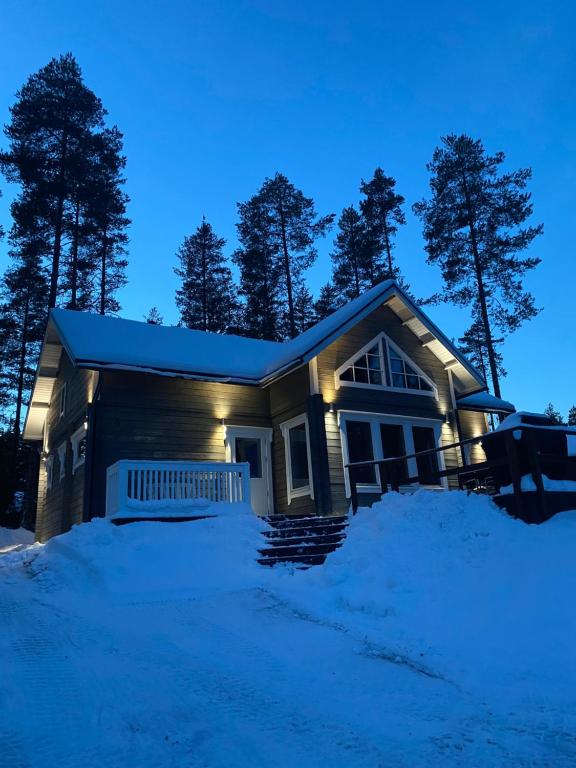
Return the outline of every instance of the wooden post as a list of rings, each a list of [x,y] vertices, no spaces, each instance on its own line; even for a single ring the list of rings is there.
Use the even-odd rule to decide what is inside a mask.
[[[357,489],[356,480],[354,476],[354,469],[350,467],[349,472],[350,485],[351,495],[351,500],[352,510],[354,515],[356,514],[359,506]]]
[[[387,466],[385,462],[379,462],[378,467],[380,478],[380,486],[382,494],[386,494],[388,491],[388,471]]]
[[[536,495],[538,506],[539,519],[532,521],[540,523],[548,518],[548,512],[541,468],[540,458],[537,450],[535,438],[533,430],[527,429],[522,432],[525,437],[529,463],[533,480],[536,486]]]
[[[332,511],[332,503],[325,419],[325,404],[322,394],[313,394],[308,397],[307,409],[312,478],[314,490],[314,501],[317,514],[322,515],[330,515]]]
[[[514,490],[515,515],[524,519],[524,508],[521,489],[521,472],[516,441],[513,434],[514,430],[506,430],[505,437],[506,448],[513,488]]]

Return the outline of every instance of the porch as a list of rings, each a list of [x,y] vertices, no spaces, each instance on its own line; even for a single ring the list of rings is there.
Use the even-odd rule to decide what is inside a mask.
[[[120,460],[106,469],[106,517],[118,522],[155,519],[168,521],[177,520],[191,520],[205,517],[212,503],[251,503],[249,463],[217,462]]]

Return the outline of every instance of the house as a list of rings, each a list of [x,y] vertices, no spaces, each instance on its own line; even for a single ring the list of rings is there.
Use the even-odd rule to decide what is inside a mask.
[[[257,515],[333,515],[346,513],[350,500],[349,462],[410,454],[486,432],[486,411],[513,412],[513,406],[487,394],[482,376],[394,281],[384,281],[291,341],[279,343],[162,326],[60,309],[51,310],[23,435],[41,450],[37,510],[37,538],[43,541],[70,528],[73,524],[106,514],[118,500],[118,481],[126,497],[154,499],[168,477],[187,477],[185,497],[205,495],[207,486],[196,485],[200,473],[221,490],[228,487],[234,463],[250,477],[244,491]],[[439,466],[410,457],[406,469],[430,487],[447,487],[447,481],[434,476]],[[361,469],[359,491],[366,501],[376,497],[379,489],[376,467]],[[445,452],[441,461],[457,465],[462,457],[455,448]],[[144,479],[155,489],[137,497]]]

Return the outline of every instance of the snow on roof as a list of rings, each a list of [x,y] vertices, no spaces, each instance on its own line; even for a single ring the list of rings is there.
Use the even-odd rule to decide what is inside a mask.
[[[257,382],[290,366],[306,361],[319,346],[324,346],[383,301],[384,296],[394,285],[393,281],[385,281],[339,309],[331,315],[294,339],[286,342],[274,342],[167,326],[163,326],[63,309],[52,309],[51,317],[67,352],[76,365],[90,367],[134,368],[195,376]]]
[[[497,413],[513,413],[516,407],[511,403],[495,396],[485,391],[461,397],[457,401],[459,407],[475,409]]]

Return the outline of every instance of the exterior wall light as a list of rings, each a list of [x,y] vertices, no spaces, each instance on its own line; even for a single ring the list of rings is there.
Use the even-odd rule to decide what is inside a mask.
[[[330,402],[329,405],[329,413],[333,414],[335,411],[334,407],[334,403],[332,402]]]

